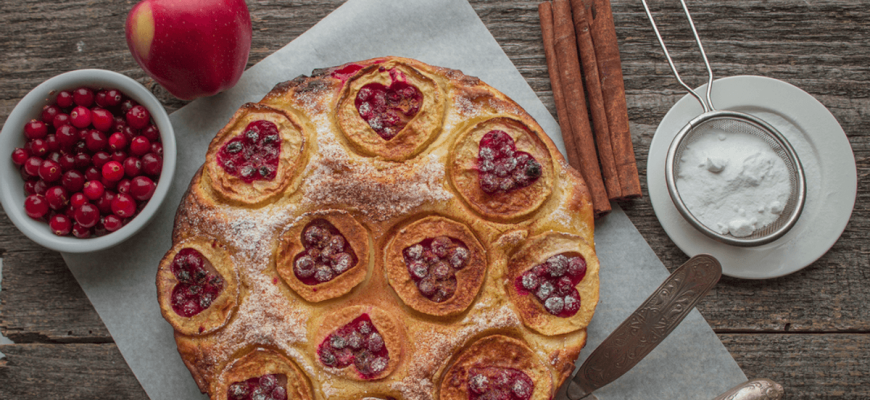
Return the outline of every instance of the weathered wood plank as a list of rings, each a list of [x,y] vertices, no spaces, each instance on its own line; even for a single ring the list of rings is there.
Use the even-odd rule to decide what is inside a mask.
[[[769,378],[783,385],[786,390],[784,398],[789,400],[846,399],[870,399],[870,334],[855,334],[719,334],[720,338],[749,378]]]
[[[0,361],[0,398],[5,399],[143,399],[148,399],[147,395],[128,367],[114,343],[104,344],[17,344],[0,346],[0,350],[6,357]]]

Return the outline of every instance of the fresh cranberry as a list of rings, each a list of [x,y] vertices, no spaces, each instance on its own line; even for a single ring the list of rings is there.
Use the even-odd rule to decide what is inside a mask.
[[[154,142],[158,141],[160,138],[160,133],[158,128],[154,125],[149,125],[149,126],[142,130],[142,135],[146,137],[149,141]]]
[[[55,129],[62,127],[60,126],[70,125],[70,120],[69,115],[65,113],[59,112],[54,117],[52,121],[52,125]]]
[[[159,176],[162,169],[162,158],[153,153],[149,153],[142,156],[141,160],[143,164],[143,171],[147,174],[153,176]]]
[[[33,177],[38,177],[40,169],[44,161],[40,158],[35,156],[31,156],[31,157],[27,159],[23,165],[23,170],[29,175]]]
[[[112,203],[117,195],[113,192],[106,189],[100,199],[95,202],[101,213],[105,215],[112,214]]]
[[[115,198],[112,202],[112,210],[114,214],[122,218],[131,217],[134,215],[136,208],[136,202],[133,197],[128,194],[124,193],[118,193]]]
[[[86,170],[91,164],[91,156],[85,153],[79,153],[74,156],[75,164],[75,168],[81,170]]]
[[[75,103],[79,106],[86,107],[91,107],[94,101],[94,94],[92,90],[88,88],[84,87],[80,87],[73,91],[73,99]]]
[[[45,159],[48,160],[50,160],[59,163],[61,155],[59,152],[52,152],[48,154]]]
[[[107,162],[111,161],[111,157],[107,152],[99,151],[92,156],[91,161],[93,164],[93,166],[99,169],[103,167]]]
[[[123,178],[124,174],[124,168],[119,162],[115,161],[109,161],[102,166],[102,176],[107,180],[116,182]]]
[[[130,146],[130,151],[133,155],[138,156],[142,156],[150,152],[151,148],[151,144],[149,140],[144,136],[137,136],[132,139]]]
[[[66,172],[67,171],[72,170],[76,168],[75,161],[75,156],[67,153],[60,155],[57,161],[61,167],[62,171]]]
[[[396,80],[397,73],[391,69],[390,74],[393,80],[389,87],[377,82],[365,85],[358,91],[355,101],[355,105],[360,115],[378,135],[384,139],[389,140],[396,136],[419,111],[424,97],[417,88],[403,81]]]
[[[61,210],[69,204],[69,196],[67,191],[64,187],[60,186],[54,186],[46,190],[45,198],[48,203],[50,208],[54,210]]]
[[[88,199],[87,198],[83,193],[79,192],[77,192],[72,195],[70,199],[70,203],[71,207],[75,209],[83,205],[84,204],[88,203]]]
[[[504,193],[523,188],[533,184],[542,174],[542,166],[530,153],[516,151],[515,140],[505,132],[498,130],[493,130],[484,135],[479,144],[478,163],[478,175],[480,188],[487,193]]]
[[[110,89],[106,91],[106,104],[110,107],[120,105],[123,100],[123,95],[119,90],[115,89]]]
[[[288,400],[286,388],[286,376],[282,374],[268,374],[266,375],[250,378],[244,381],[235,382],[230,385],[227,390],[227,400]]]
[[[48,134],[48,130],[46,125],[43,121],[38,121],[34,119],[25,124],[24,128],[25,136],[29,139],[42,139]]]
[[[61,112],[59,108],[53,105],[47,105],[43,107],[41,116],[41,120],[46,124],[51,124],[53,121],[55,116]]]
[[[92,180],[85,183],[82,192],[88,199],[93,200],[97,200],[103,196],[104,192],[104,187],[101,182]]]
[[[581,298],[575,286],[586,276],[586,263],[582,256],[578,255],[574,256],[559,254],[550,257],[542,264],[536,266],[516,278],[515,286],[520,294],[533,294],[542,304],[545,310],[551,314],[561,317],[569,317],[575,315],[580,308]]]
[[[178,282],[171,294],[171,302],[173,310],[179,315],[185,317],[190,317],[198,314],[211,306],[213,302],[217,299],[224,287],[224,279],[218,274],[212,273],[208,268],[205,259],[201,253],[194,249],[184,248],[175,255],[170,268]]]
[[[95,98],[94,100],[97,106],[100,107],[104,108],[109,107],[109,106],[107,102],[106,95],[107,91],[105,90],[100,90],[95,94]]]
[[[132,178],[129,193],[135,200],[142,202],[149,200],[153,195],[156,189],[156,184],[149,178],[145,176],[137,176]]]
[[[76,170],[67,170],[64,174],[61,180],[62,185],[71,193],[75,193],[81,191],[83,188],[85,183],[85,179],[84,175],[80,172]]]
[[[334,368],[343,368],[353,364],[363,379],[370,379],[385,371],[389,363],[389,353],[383,337],[371,320],[368,314],[363,314],[332,333],[318,346],[317,353],[319,361],[326,366]]]
[[[45,160],[40,167],[38,173],[41,179],[45,180],[47,182],[53,182],[59,179],[62,175],[62,171],[60,166],[57,162],[49,160]]]
[[[91,112],[91,122],[96,130],[104,132],[108,132],[113,126],[114,122],[114,118],[112,114],[107,110],[100,108],[94,108]]]
[[[19,168],[19,171],[20,175],[24,181],[27,181],[34,180],[38,179],[38,174],[37,176],[33,176],[26,172],[25,166],[23,166]]]
[[[55,134],[50,134],[46,136],[45,141],[49,149],[49,151],[59,151],[61,148],[60,142],[57,139]]]
[[[161,143],[157,142],[152,142],[151,147],[151,152],[158,155],[158,156],[162,158],[163,154],[163,148]]]
[[[57,105],[62,108],[68,108],[73,106],[73,94],[68,91],[62,91],[58,93],[56,100]]]
[[[105,177],[101,177],[100,181],[104,186],[106,189],[110,189],[115,190],[116,187],[119,181],[119,180],[114,181],[106,179]]]
[[[49,205],[44,196],[38,194],[34,194],[29,196],[25,199],[24,206],[27,215],[34,219],[40,219],[48,213],[49,209]]]
[[[30,181],[25,181],[24,188],[24,190],[27,195],[36,194],[35,189],[35,187],[36,181],[32,180],[28,180]]]
[[[115,132],[108,138],[109,147],[112,151],[123,150],[127,147],[128,141],[127,136],[120,132]]]
[[[97,167],[93,166],[89,167],[85,170],[85,177],[87,181],[97,180],[97,181],[101,179],[102,175],[100,171]]]
[[[129,192],[131,183],[129,179],[124,178],[119,181],[116,186],[116,191],[120,194],[128,194]]]
[[[135,129],[142,129],[148,126],[151,116],[149,111],[144,107],[140,105],[136,105],[129,110],[126,114],[126,119],[128,125]]]
[[[97,130],[89,130],[85,138],[88,150],[92,152],[96,152],[100,151],[104,149],[108,143],[105,134]]]
[[[131,99],[126,99],[121,102],[120,111],[125,115],[133,108],[138,105],[138,103]]]
[[[30,141],[30,150],[33,155],[38,156],[44,156],[48,153],[49,149],[47,143],[42,139],[34,139]]]
[[[68,124],[57,129],[56,134],[57,139],[60,144],[61,148],[70,148],[74,146],[79,139],[79,135],[78,130]]]
[[[69,115],[70,121],[73,126],[80,128],[85,128],[91,124],[92,118],[91,111],[87,108],[80,106],[78,106],[73,109]]]
[[[128,157],[123,163],[124,168],[126,176],[131,177],[135,177],[140,175],[142,170],[142,164],[141,160],[135,157]]]
[[[109,232],[114,232],[121,228],[123,225],[122,219],[117,216],[113,214],[108,214],[103,219],[103,225],[105,229]]]
[[[22,148],[16,148],[12,154],[12,160],[15,165],[20,166],[24,164],[30,156],[30,152]]]
[[[127,127],[125,118],[124,118],[120,116],[115,116],[113,120],[114,121],[111,130],[115,132],[119,132],[123,131],[125,127]]]
[[[85,227],[84,227],[76,222],[76,223],[73,224],[72,232],[75,237],[80,238],[89,238],[91,235],[90,229]]]
[[[66,236],[70,234],[72,227],[72,223],[71,219],[64,214],[56,214],[51,217],[49,221],[49,225],[53,233],[58,236]]]
[[[74,216],[75,221],[83,227],[86,228],[90,228],[96,225],[100,217],[100,211],[96,206],[89,203],[86,203],[76,208]]]
[[[34,187],[34,191],[36,194],[43,195],[45,194],[48,188],[48,185],[44,180],[40,179],[35,182]]]

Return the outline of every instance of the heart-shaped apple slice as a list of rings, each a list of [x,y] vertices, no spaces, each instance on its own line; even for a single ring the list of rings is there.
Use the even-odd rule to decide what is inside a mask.
[[[414,86],[404,81],[398,81],[394,80],[389,87],[377,82],[370,83],[362,87],[357,93],[355,105],[360,115],[376,133],[386,140],[394,138],[419,111],[422,103],[423,97],[419,90]]]
[[[256,180],[263,180],[270,181],[275,178],[280,157],[281,141],[277,126],[273,122],[262,120],[249,123],[242,133],[225,143],[217,154],[217,162],[228,174],[238,177],[246,183],[250,183]]]

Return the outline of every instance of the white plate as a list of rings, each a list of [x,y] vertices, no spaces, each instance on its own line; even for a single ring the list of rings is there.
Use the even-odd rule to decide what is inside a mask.
[[[752,76],[736,76],[716,80],[713,85],[713,104],[716,109],[740,111],[760,117],[778,129],[789,141],[794,148],[805,170],[807,189],[804,211],[795,226],[783,237],[769,244],[748,248],[735,247],[718,242],[695,230],[677,211],[668,193],[665,178],[665,160],[669,145],[680,129],[691,119],[702,113],[702,108],[695,98],[688,94],[675,104],[662,120],[650,145],[647,169],[649,194],[656,216],[669,236],[681,250],[690,256],[702,253],[711,254],[721,262],[724,275],[747,279],[763,279],[779,277],[795,272],[811,264],[830,249],[842,233],[850,217],[856,197],[857,177],[854,156],[846,135],[832,114],[812,96],[793,85],[771,78]],[[703,94],[707,88],[704,84],[695,91]]]

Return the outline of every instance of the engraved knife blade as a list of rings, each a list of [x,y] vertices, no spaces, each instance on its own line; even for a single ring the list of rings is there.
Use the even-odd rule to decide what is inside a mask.
[[[721,265],[712,255],[700,254],[692,258],[677,269],[637,309],[593,351],[569,383],[566,394],[570,400],[579,400],[620,377],[638,363],[669,335],[694,307],[715,285],[721,277]]]

